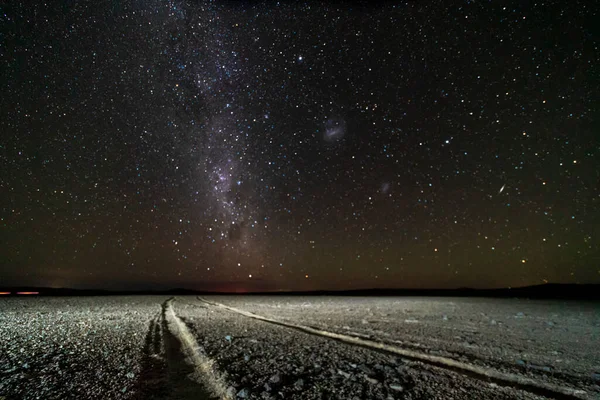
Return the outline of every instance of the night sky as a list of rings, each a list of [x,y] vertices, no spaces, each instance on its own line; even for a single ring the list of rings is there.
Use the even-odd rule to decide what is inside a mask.
[[[381,287],[430,288],[521,286],[546,282],[600,283],[600,48],[597,34],[598,6],[589,1],[416,1],[387,3],[201,2],[178,0],[2,2],[0,15],[0,284],[109,289],[182,287],[227,291],[338,289]]]

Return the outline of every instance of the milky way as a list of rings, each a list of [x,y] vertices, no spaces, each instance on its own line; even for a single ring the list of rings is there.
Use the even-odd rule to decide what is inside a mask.
[[[240,89],[250,87],[251,81],[246,74],[248,60],[241,57],[236,33],[222,17],[223,12],[210,5],[199,6],[181,4],[171,6],[185,16],[183,24],[176,23],[171,34],[174,43],[168,48],[180,71],[180,81],[176,85],[188,86],[195,97],[200,99],[207,112],[202,114],[206,121],[193,130],[198,146],[193,153],[199,165],[195,179],[206,195],[200,211],[208,221],[205,225],[207,239],[216,246],[213,250],[218,256],[212,258],[212,267],[218,269],[228,265],[236,265],[250,257],[255,265],[259,260],[261,247],[257,239],[258,219],[261,212],[257,197],[257,186],[253,180],[257,167],[248,150],[250,130],[248,123],[249,114],[244,109],[246,99]],[[204,27],[200,31],[194,27]]]
[[[9,4],[1,6],[0,61],[0,223],[0,282],[56,286],[133,288],[184,286],[212,290],[269,290],[374,287],[480,287],[515,286],[549,282],[598,282],[599,144],[597,132],[598,40],[592,33],[597,11],[586,2],[546,3],[415,2],[363,5],[352,3],[321,4],[165,1],[77,3],[57,7],[41,4]]]

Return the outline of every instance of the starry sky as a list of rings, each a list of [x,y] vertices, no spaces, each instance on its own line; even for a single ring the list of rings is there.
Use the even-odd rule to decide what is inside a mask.
[[[3,2],[0,11],[0,285],[125,289],[181,287],[229,291],[397,288],[513,287],[547,282],[600,283],[600,135],[599,131],[600,53],[597,33],[598,7],[586,1],[419,1],[374,3],[344,2],[315,3],[160,0],[101,1]]]

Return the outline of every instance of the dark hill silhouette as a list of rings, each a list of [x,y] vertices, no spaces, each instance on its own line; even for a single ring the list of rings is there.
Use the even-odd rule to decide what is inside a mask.
[[[103,296],[126,295],[166,295],[170,296],[177,295],[282,295],[305,296],[325,295],[332,296],[423,296],[446,297],[477,297],[510,298],[555,299],[575,299],[600,300],[600,284],[545,284],[540,285],[512,288],[482,289],[463,288],[453,289],[366,289],[335,291],[326,290],[312,291],[295,291],[251,292],[245,294],[210,291],[201,291],[184,288],[175,288],[167,290],[133,290],[129,291],[121,290],[83,289],[36,287],[29,286],[0,288],[0,292],[5,293],[4,296],[26,296],[23,292],[35,293],[28,296],[40,295],[45,296]]]

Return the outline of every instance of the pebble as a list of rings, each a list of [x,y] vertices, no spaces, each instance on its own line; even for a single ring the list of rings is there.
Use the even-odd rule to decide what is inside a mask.
[[[550,372],[552,371],[551,367],[547,366],[543,366],[534,364],[529,364],[528,367],[535,370],[538,370],[546,372]]]
[[[270,377],[269,381],[272,383],[277,384],[281,382],[281,375],[278,373]]]
[[[362,364],[358,367],[359,370],[363,372],[367,375],[373,375],[374,373],[374,371],[367,366]]]
[[[351,374],[349,373],[338,369],[338,374],[344,376],[346,378],[350,378]]]

